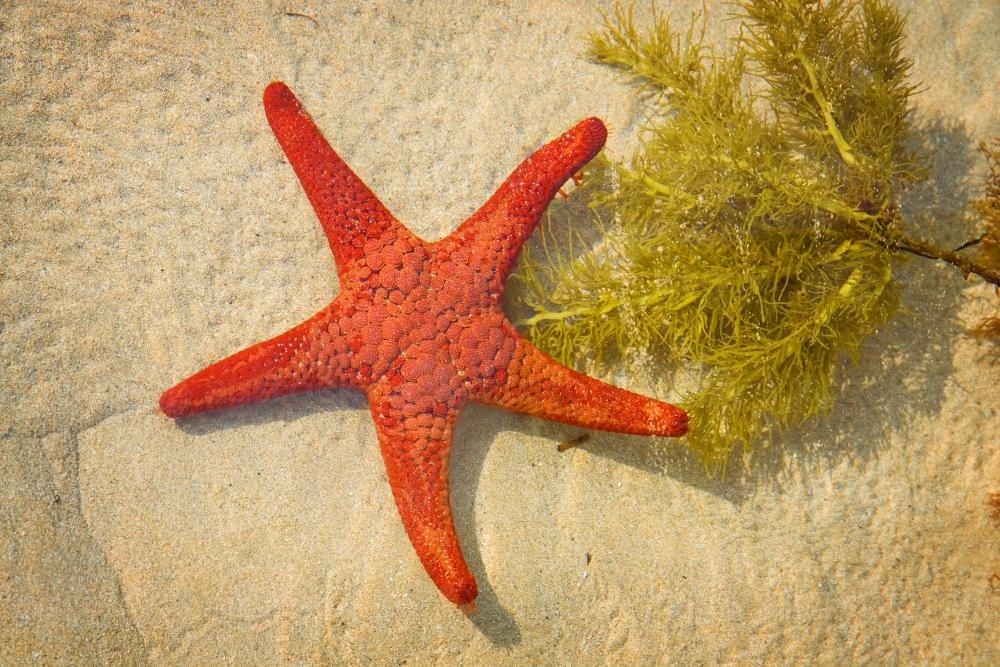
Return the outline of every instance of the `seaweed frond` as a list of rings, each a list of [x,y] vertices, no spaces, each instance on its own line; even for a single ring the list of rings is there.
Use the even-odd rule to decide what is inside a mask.
[[[1000,274],[958,252],[949,253],[910,235],[897,205],[901,190],[927,177],[929,156],[915,146],[909,60],[903,56],[904,22],[892,5],[880,0],[744,0],[735,6],[742,28],[726,53],[717,54],[704,45],[704,20],[695,17],[683,32],[658,13],[646,30],[635,26],[632,12],[619,5],[590,43],[590,56],[621,71],[640,84],[648,107],[641,147],[627,164],[600,163],[590,169],[582,188],[591,200],[602,236],[600,244],[570,252],[549,244],[545,261],[527,255],[515,277],[526,287],[520,294],[532,313],[518,322],[531,339],[566,363],[589,359],[610,371],[622,362],[635,368],[654,360],[657,368],[679,368],[696,379],[696,387],[682,402],[693,417],[688,441],[714,469],[724,464],[733,446],[757,443],[769,429],[795,425],[833,405],[835,375],[844,357],[857,359],[862,341],[890,319],[899,307],[900,287],[892,273],[904,252],[942,259],[1000,284]]]
[[[975,207],[983,224],[983,233],[974,243],[977,261],[982,264],[1000,268],[1000,138],[995,138],[991,143],[983,142],[979,145],[979,150],[986,158],[989,168],[989,175],[986,183],[984,196],[975,202]],[[991,317],[982,322],[970,331],[972,335],[985,338],[1000,339],[1000,317]],[[996,292],[1000,297],[1000,287]]]

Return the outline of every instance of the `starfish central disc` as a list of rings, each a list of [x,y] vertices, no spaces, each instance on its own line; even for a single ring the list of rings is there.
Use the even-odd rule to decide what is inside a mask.
[[[366,393],[392,492],[405,529],[429,576],[449,600],[462,606],[475,601],[477,585],[463,558],[450,511],[448,462],[454,426],[461,407],[472,401],[587,428],[646,435],[679,436],[687,431],[687,416],[680,408],[606,384],[563,366],[529,343],[509,322],[500,307],[505,282],[520,249],[558,189],[602,148],[607,132],[599,118],[586,119],[524,160],[482,206],[445,239],[431,243],[419,239],[395,218],[331,147],[284,83],[274,82],[264,91],[264,107],[269,122],[320,221],[335,259],[341,291],[326,308],[287,332],[218,361],[166,391],[160,398],[161,411],[175,418],[298,392],[330,387],[351,387]]]

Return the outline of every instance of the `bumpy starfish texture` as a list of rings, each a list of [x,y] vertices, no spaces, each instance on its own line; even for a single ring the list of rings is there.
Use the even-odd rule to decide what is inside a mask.
[[[560,365],[521,336],[500,310],[505,282],[520,249],[560,186],[603,147],[607,130],[598,118],[588,118],[523,161],[484,205],[447,237],[431,244],[416,237],[396,219],[332,149],[290,90],[281,82],[268,85],[263,97],[267,119],[315,210],[334,254],[341,292],[326,308],[291,330],[213,364],[166,391],[159,400],[162,412],[175,418],[298,392],[330,387],[352,387],[366,393],[392,492],[406,531],[429,576],[449,600],[462,606],[474,602],[478,585],[463,558],[452,519],[449,497],[448,462],[453,430],[461,407],[472,401],[587,428],[643,435],[678,436],[687,431],[687,415],[679,408],[601,382]]]

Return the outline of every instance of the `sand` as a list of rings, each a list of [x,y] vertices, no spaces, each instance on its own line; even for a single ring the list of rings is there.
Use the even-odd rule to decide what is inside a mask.
[[[774,443],[723,479],[710,478],[680,443],[602,433],[562,455],[555,448],[578,430],[481,407],[466,409],[458,425],[451,467],[457,528],[481,591],[478,614],[469,619],[443,598],[423,572],[396,516],[363,396],[347,391],[319,392],[178,423],[157,412],[158,394],[203,365],[286,329],[326,305],[337,289],[334,268],[319,227],[264,119],[259,96],[269,80],[283,79],[295,90],[334,146],[399,218],[426,239],[443,237],[476,208],[525,155],[584,116],[599,115],[609,124],[611,153],[623,156],[633,144],[640,112],[631,88],[579,55],[600,3],[398,3],[356,9],[351,3],[240,3],[228,9],[186,3],[89,6],[57,3],[6,3],[0,14],[0,313],[0,664],[653,664],[657,663],[996,664],[1000,659],[1000,529],[985,502],[1000,489],[999,347],[964,336],[962,328],[998,311],[994,290],[928,261],[912,261],[901,270],[909,312],[866,343],[860,365],[846,370],[840,403],[831,415]],[[946,207],[973,193],[985,174],[974,145],[1000,133],[1000,4],[906,1],[915,77],[926,84],[916,103],[941,152],[935,176]],[[713,36],[725,33],[724,6],[708,3]],[[672,5],[682,17],[700,1]]]

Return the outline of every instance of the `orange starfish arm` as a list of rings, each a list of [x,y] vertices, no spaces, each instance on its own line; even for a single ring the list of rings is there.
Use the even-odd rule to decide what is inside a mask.
[[[266,117],[281,147],[288,159],[318,217],[333,253],[339,276],[344,279],[344,272],[364,256],[364,241],[370,238],[382,238],[389,232],[398,237],[413,238],[412,233],[401,224],[330,146],[292,92],[282,82],[273,82],[264,90],[263,101]]]
[[[458,412],[457,408],[441,405],[433,412],[415,412],[404,407],[403,412],[392,405],[398,403],[391,395],[380,399],[381,390],[369,394],[369,404],[373,416],[390,487],[406,532],[416,553],[428,574],[447,599],[458,605],[469,605],[477,597],[477,584],[462,555],[453,521],[449,498],[448,463],[452,433]]]
[[[495,267],[501,286],[510,272],[523,244],[533,231],[545,209],[564,183],[575,174],[600,151],[606,141],[607,131],[601,119],[591,117],[582,121],[556,139],[546,144],[519,164],[489,199],[447,239],[451,242],[470,249],[472,257],[487,258],[490,266]]]
[[[347,364],[335,363],[315,364],[316,331],[329,318],[336,320],[337,304],[332,304],[321,312],[279,336],[255,345],[214,363],[167,390],[161,396],[159,405],[165,415],[175,418],[183,417],[203,412],[254,402],[292,393],[348,384]]]
[[[688,431],[688,417],[684,411],[672,405],[631,392],[579,373],[561,364],[518,335],[518,339],[503,382],[478,394],[473,394],[470,399],[530,415],[587,428],[640,435],[681,436]]]

